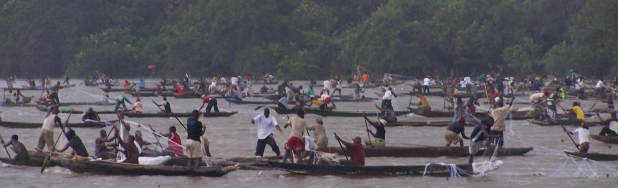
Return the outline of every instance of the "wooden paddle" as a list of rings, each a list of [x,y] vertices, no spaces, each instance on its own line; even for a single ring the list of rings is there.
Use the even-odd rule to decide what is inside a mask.
[[[9,158],[10,159],[11,159],[11,155],[10,154],[6,148],[5,146],[4,148]],[[3,144],[4,142],[4,141],[1,136],[0,134],[0,139],[2,142]]]
[[[346,153],[345,154],[345,149],[344,149],[340,140],[338,140],[338,142],[340,146],[340,147],[342,150],[342,152],[346,158],[346,160],[350,160],[349,159]],[[334,133],[336,137],[338,137],[336,133]]]
[[[170,111],[170,112],[173,116],[181,125],[184,129],[188,131],[188,130],[184,124],[176,117],[174,113]],[[153,100],[151,101],[161,110],[162,110],[157,103]]]
[[[43,173],[44,170],[48,164],[50,159],[53,152],[50,152],[50,153],[45,159],[41,169],[40,173]],[[64,134],[66,135],[64,128],[64,127],[61,123],[61,130],[62,130],[55,143],[53,148],[56,148],[56,146],[59,140],[63,133]],[[65,124],[67,124],[72,114],[73,113],[69,113],[69,115],[65,121]]]
[[[155,137],[159,146],[160,146],[163,152],[164,149],[161,144],[159,140],[159,137],[154,133],[156,132],[149,123],[149,127],[152,132],[152,133]]]
[[[370,133],[369,132],[367,119],[363,116],[364,122],[365,120],[366,127],[366,131],[368,135],[368,139],[371,140]],[[364,112],[363,113],[364,115]]]
[[[578,150],[579,148],[579,147],[575,142],[568,132],[567,131],[564,125],[561,125],[563,129],[564,132],[568,135],[570,139],[573,143]]]

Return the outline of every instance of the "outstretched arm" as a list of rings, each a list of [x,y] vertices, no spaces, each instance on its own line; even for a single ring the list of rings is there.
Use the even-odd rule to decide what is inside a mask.
[[[349,143],[343,140],[339,137],[337,135],[334,137],[344,145],[347,147],[350,147],[351,143]]]
[[[375,107],[381,111],[381,112],[385,112],[385,109],[380,108],[377,104],[378,103],[374,103]]]

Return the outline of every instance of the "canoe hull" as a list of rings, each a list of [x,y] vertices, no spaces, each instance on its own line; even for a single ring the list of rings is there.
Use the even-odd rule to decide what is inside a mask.
[[[348,117],[362,117],[364,112],[365,114],[369,114],[374,115],[376,111],[337,111],[325,110],[321,110],[314,108],[305,108],[306,113],[310,113],[322,116],[327,116]],[[396,116],[404,115],[409,113],[411,112],[405,111],[395,111]],[[379,116],[384,116],[384,113],[378,113]]]
[[[618,144],[618,136],[606,136],[594,135],[590,135],[592,139],[594,139],[605,143],[612,144]]]
[[[427,176],[450,176],[451,172],[450,166],[445,166],[436,164],[426,165],[394,166],[337,166],[315,165],[294,164],[268,161],[268,163],[271,167],[297,174],[316,175],[353,175],[362,176],[367,175],[371,176],[380,175],[390,175]],[[457,167],[469,173],[464,173],[469,175],[472,170],[472,166],[468,164],[457,164]]]
[[[468,147],[385,147],[379,148],[365,148],[365,156],[368,157],[443,157],[441,156],[458,157],[469,156]],[[498,151],[498,156],[516,156],[523,155],[530,151],[534,148],[503,148]],[[325,149],[319,149],[319,151],[330,153],[336,153],[340,155],[344,155],[340,147],[329,147]],[[475,155],[483,155],[485,150],[481,150]],[[493,153],[493,149],[491,147],[489,153]]]
[[[177,117],[189,117],[193,114],[189,113],[174,113],[172,116],[172,113],[125,113],[125,116],[135,118],[139,118],[160,117],[174,117],[174,115]],[[233,112],[218,112],[204,113],[204,117],[228,117],[237,113],[239,113],[235,111],[231,111]]]
[[[103,161],[85,161],[63,160],[61,161],[63,166],[76,173],[87,173],[109,175],[153,175],[176,176],[201,176],[220,177],[230,172],[221,168],[203,168],[194,170],[184,167],[156,166],[150,166]]]
[[[43,163],[45,159],[49,154],[49,153],[38,152],[34,151],[28,151],[30,158],[31,159],[25,160],[15,160],[3,157],[0,158],[0,162],[1,160],[4,164],[5,163],[17,166],[25,166],[38,167],[42,167]],[[64,157],[56,154],[52,154],[49,160],[47,167],[62,166],[61,160],[64,159],[68,159],[68,155]]]
[[[42,123],[32,123],[16,122],[12,122],[2,121],[1,123],[0,121],[0,126],[10,128],[40,128],[42,127]],[[97,128],[106,127],[105,123],[70,123],[69,125],[70,127],[89,128]]]
[[[569,155],[585,158],[593,160],[602,161],[613,161],[618,160],[618,155],[612,154],[591,153],[583,153],[572,151],[565,151],[563,152]]]

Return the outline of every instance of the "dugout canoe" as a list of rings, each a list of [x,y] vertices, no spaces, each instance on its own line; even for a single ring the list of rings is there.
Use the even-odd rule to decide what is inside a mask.
[[[449,124],[453,122],[450,120],[445,120],[441,121],[410,121],[406,122],[406,121],[403,122],[389,123],[384,126],[388,127],[404,126],[419,127],[427,126],[432,127],[445,127],[449,125]],[[477,124],[468,122],[467,124],[466,122],[466,126],[474,126]]]
[[[30,159],[26,160],[18,160],[10,159],[7,157],[0,157],[0,161],[7,164],[18,166],[42,167],[46,157],[49,155],[49,152],[44,152],[28,151]],[[53,153],[50,158],[47,167],[62,166],[61,160],[64,159],[68,159],[71,157],[65,154]],[[14,157],[14,155],[11,156]]]
[[[274,110],[278,114],[295,114],[301,109],[303,108],[298,107],[288,108],[276,107],[272,106],[274,107],[268,107]]]
[[[197,93],[189,92],[191,93],[185,93],[181,95],[177,94],[174,94],[174,97],[178,99],[185,99],[190,98],[192,99],[197,98],[197,99],[201,98],[202,94],[203,95],[205,94]],[[209,95],[208,93],[204,95]]]
[[[85,173],[109,175],[153,175],[176,176],[198,176],[219,177],[223,176],[232,171],[237,169],[234,167],[222,167],[218,166],[210,167],[203,167],[199,169],[193,169],[185,167],[156,165],[156,166],[139,165],[137,164],[120,163],[100,160],[101,161],[87,161],[65,160],[61,160],[64,167],[76,173]]]
[[[65,106],[82,105],[87,105],[104,106],[108,106],[115,105],[115,103],[109,103],[111,102],[106,103],[100,102],[102,101],[99,101],[95,102],[61,102],[60,104],[61,106]],[[49,105],[46,103],[37,103],[37,105]]]
[[[42,123],[36,123],[16,122],[2,121],[1,123],[0,121],[0,126],[10,128],[40,128],[42,127]],[[99,128],[104,127],[106,126],[105,122],[96,123],[92,122],[87,122],[89,123],[69,123],[69,127],[74,128]],[[112,122],[116,122],[114,121],[109,121]],[[55,127],[60,127],[58,126],[57,126]]]
[[[376,114],[376,111],[344,111],[324,110],[320,110],[316,108],[305,108],[305,112],[308,113],[316,114],[320,116],[327,116],[348,117],[361,117],[363,116],[363,112],[366,114],[371,116]],[[410,113],[409,111],[395,111],[396,116],[404,115]],[[380,116],[384,116],[383,112],[377,114]]]
[[[556,122],[547,122],[539,120],[530,119],[526,120],[531,123],[532,123],[543,126],[563,125],[567,126],[568,125],[580,126],[581,125],[583,121],[579,120],[575,120],[561,119],[556,120]],[[598,124],[601,122],[586,122],[589,126],[593,126]]]
[[[128,92],[133,91],[136,89],[128,88],[98,88],[106,92]],[[154,88],[140,88],[140,91],[155,91],[158,89]],[[162,88],[162,91],[168,91],[168,89],[166,88]],[[171,91],[170,89],[169,91]]]
[[[394,166],[338,166],[316,165],[297,164],[268,161],[270,167],[296,174],[311,175],[351,175],[362,176],[367,175],[371,176],[380,175],[397,175],[420,176],[449,176],[453,173],[459,173],[457,172],[453,172],[454,169],[449,165],[434,164],[418,165]],[[458,164],[455,166],[465,172],[459,175],[465,176],[473,173],[471,164]]]
[[[262,80],[260,81],[255,81],[253,85],[274,85],[279,84],[280,81],[265,82]]]
[[[441,111],[433,110],[429,111],[425,110],[420,110],[416,108],[412,107],[408,107],[409,111],[412,113],[423,116],[428,117],[451,117],[451,119],[454,115],[454,111]],[[508,119],[517,120],[522,120],[530,118],[525,115],[529,112],[527,111],[522,111],[512,110],[509,116],[505,117]],[[479,119],[484,119],[488,117],[490,115],[486,112],[475,112],[474,116]]]
[[[605,143],[612,144],[618,144],[618,136],[606,136],[594,135],[590,135],[592,139],[594,139]]]
[[[124,113],[125,116],[135,118],[139,118],[160,117],[174,117],[174,115],[177,117],[190,117],[192,113],[173,113],[175,114],[169,113],[164,113],[160,112],[162,113]],[[237,111],[233,111],[231,112],[217,112],[203,113],[204,117],[228,117],[238,113]]]
[[[259,170],[272,169],[268,166],[267,161],[274,161],[283,159],[279,156],[268,156],[260,158],[254,156],[250,157],[236,157],[224,159],[219,159],[211,161],[214,165],[219,165],[225,167],[230,166],[239,165],[239,169],[244,170]],[[169,160],[163,163],[162,165],[169,166],[186,166],[188,163],[188,158],[183,156],[179,157],[173,157]],[[206,165],[206,161],[202,161],[202,165]]]
[[[174,96],[174,93],[170,92],[163,92],[159,95],[153,91],[154,92],[139,92],[141,93],[134,92],[130,92],[130,95],[134,97],[151,97],[164,96],[168,97],[169,96]]]
[[[453,157],[460,157],[469,156],[468,147],[452,146],[454,147],[385,147],[365,148],[365,157],[440,157],[444,156]],[[526,148],[501,148],[498,152],[498,156],[518,156],[522,155],[534,149],[531,147]],[[344,155],[340,147],[327,147],[329,148],[319,149],[317,150],[320,151],[330,153],[336,153],[340,155]],[[474,155],[480,155],[484,153],[486,149],[482,149]],[[489,153],[493,153],[493,149],[490,148],[491,152]]]
[[[33,107],[39,105],[37,104],[23,103],[19,102],[21,103],[8,103],[4,102],[0,105],[2,106],[11,107]]]
[[[269,101],[245,101],[247,100],[240,101],[229,98],[225,98],[225,101],[229,102],[227,103],[240,104],[272,104],[276,104],[279,102]],[[293,101],[288,101],[288,104],[295,104],[295,102]]]
[[[584,153],[573,151],[563,151],[568,155],[570,155],[585,158],[598,161],[613,161],[618,160],[618,155],[614,154],[610,154],[594,153]]]
[[[60,112],[63,113],[79,114],[83,114],[86,112],[84,111],[74,110],[70,110],[70,111],[65,109],[61,109]],[[45,112],[49,111],[48,110],[47,106],[45,106],[37,105],[36,108],[40,111]],[[98,114],[115,114],[118,112],[110,111],[94,111]]]

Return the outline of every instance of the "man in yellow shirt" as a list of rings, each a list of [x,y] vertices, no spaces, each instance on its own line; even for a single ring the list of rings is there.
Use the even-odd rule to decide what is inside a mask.
[[[576,117],[576,119],[578,119],[584,121],[585,121],[584,114],[583,110],[581,109],[580,104],[579,102],[573,102],[573,105],[572,110]]]
[[[418,109],[421,110],[431,110],[431,106],[424,95],[418,94],[415,95],[421,100],[418,102],[412,102],[409,104],[419,106]]]

